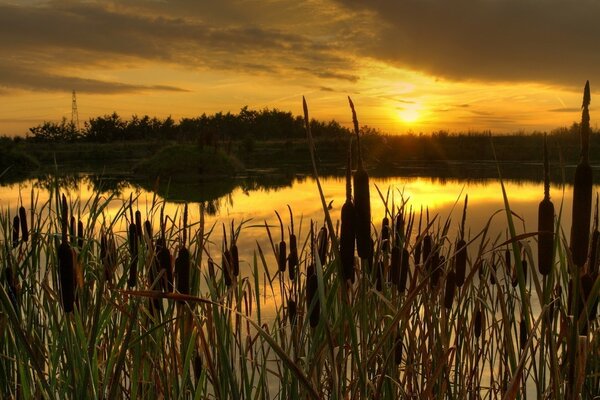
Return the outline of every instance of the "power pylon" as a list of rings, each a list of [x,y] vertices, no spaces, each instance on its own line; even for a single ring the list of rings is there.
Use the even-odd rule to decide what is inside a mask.
[[[78,132],[79,132],[79,121],[77,104],[76,97],[76,93],[74,89],[72,92],[72,109],[71,122]]]

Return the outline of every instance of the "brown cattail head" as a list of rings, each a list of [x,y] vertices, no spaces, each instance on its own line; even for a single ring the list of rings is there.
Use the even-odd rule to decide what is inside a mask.
[[[520,346],[521,350],[524,350],[526,346],[528,339],[528,334],[527,325],[525,319],[522,317],[520,321]]]
[[[157,240],[156,247],[156,255],[158,263],[158,272],[163,274],[161,281],[161,290],[164,292],[171,292],[173,289],[173,280],[172,261],[172,257],[170,252],[166,245],[165,239],[161,237]]]
[[[59,271],[59,276],[61,293],[61,297],[63,309],[66,313],[73,311],[75,298],[74,293],[74,272],[73,257],[70,246],[66,240],[63,240],[58,249]]]
[[[467,245],[464,239],[460,239],[456,244],[455,263],[456,274],[456,278],[455,282],[457,287],[462,287],[465,281],[466,272],[467,252]]]
[[[70,235],[71,245],[74,246],[77,244],[77,235],[76,237],[77,231],[77,224],[76,220],[74,216],[71,216],[70,221],[70,227],[69,231]]]
[[[453,301],[455,291],[456,287],[456,276],[455,272],[451,270],[447,275],[446,280],[444,299],[444,305],[446,309],[451,309]]]
[[[396,366],[400,365],[402,359],[403,345],[403,340],[402,333],[398,332],[396,335],[394,346],[394,359]]]
[[[399,286],[398,287],[401,294],[405,291],[408,276],[409,266],[409,250],[405,247],[402,251],[401,263],[400,274]]]
[[[144,224],[144,229],[149,241],[151,242],[153,237],[153,230],[150,221],[146,220]]]
[[[177,292],[184,294],[190,294],[190,255],[189,250],[185,247],[181,247],[179,250],[178,255],[175,262],[175,269],[177,280]]]
[[[297,307],[296,301],[292,299],[288,299],[287,302],[287,308],[289,321],[292,326],[296,325]]]
[[[290,250],[288,258],[288,266],[289,280],[294,281],[296,277],[296,273],[299,261],[297,243],[297,238],[294,232],[294,225],[293,214],[290,206],[288,204],[288,208],[290,216],[291,225],[289,235],[290,246]]]
[[[77,235],[78,238],[77,245],[79,249],[82,249],[84,244],[84,227],[83,223],[79,218],[78,222]]]
[[[480,306],[478,306],[475,313],[474,326],[474,333],[476,338],[479,339],[482,333],[483,327],[483,314],[481,309]]]
[[[327,228],[325,226],[321,227],[321,228],[317,237],[318,243],[318,254],[320,262],[322,266],[325,265],[328,248],[328,233]]]
[[[22,205],[19,209],[19,217],[20,221],[21,233],[22,241],[27,243],[29,236],[27,220],[27,217],[25,208]]]
[[[238,248],[236,243],[235,242],[231,245],[230,254],[231,252],[232,272],[234,277],[238,277],[240,272],[239,253]]]
[[[139,210],[136,210],[135,215],[135,223],[137,232],[137,236],[138,238],[142,238],[143,237],[141,213]]]
[[[279,244],[277,255],[278,270],[281,272],[285,272],[286,268],[287,258],[287,252],[286,243],[284,239],[284,229],[282,220],[278,212],[276,210],[275,212],[280,223],[281,233],[281,240]]]
[[[385,216],[382,221],[381,240],[381,248],[383,252],[387,252],[389,250],[390,234],[390,230],[389,219]]]
[[[68,240],[68,206],[66,198],[64,194],[62,195],[61,208],[61,224],[62,242],[67,242]]]
[[[600,243],[600,233],[598,229],[598,218],[599,200],[598,193],[596,197],[593,230],[592,237],[590,245],[590,254],[589,258],[588,271],[594,280],[598,277],[598,247]]]
[[[128,287],[131,288],[135,287],[137,283],[137,275],[138,253],[138,248],[137,229],[135,223],[130,223],[128,233],[128,238],[130,254],[129,278],[128,279]]]
[[[222,266],[223,278],[226,286],[228,287],[232,285],[233,279],[231,256],[231,255],[230,251],[226,249],[222,254]]]
[[[585,85],[582,108],[581,135],[581,159],[576,169],[575,174],[573,193],[572,218],[572,224],[570,240],[570,250],[574,264],[580,268],[584,267],[588,252],[591,210],[593,175],[592,170],[588,160],[589,150],[590,120],[588,107],[591,100],[589,81]]]
[[[13,220],[12,231],[12,244],[13,248],[17,247],[19,243],[19,234],[20,224],[19,217],[15,216]]]

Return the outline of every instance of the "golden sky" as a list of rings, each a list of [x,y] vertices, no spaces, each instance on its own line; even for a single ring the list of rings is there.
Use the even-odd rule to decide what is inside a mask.
[[[127,118],[133,114],[180,118],[221,111],[238,112],[243,106],[277,108],[301,115],[301,95],[306,96],[313,117],[326,120],[335,119],[348,126],[351,120],[346,98],[349,94],[356,104],[360,123],[391,133],[413,132],[487,130],[502,132],[547,130],[580,120],[581,93],[586,80],[591,81],[593,107],[595,81],[600,85],[599,53],[600,33],[595,19],[600,15],[600,1],[536,0],[303,0],[88,0],[0,0],[0,134],[22,134],[43,121],[71,117],[71,90],[76,90],[80,121],[115,111]]]

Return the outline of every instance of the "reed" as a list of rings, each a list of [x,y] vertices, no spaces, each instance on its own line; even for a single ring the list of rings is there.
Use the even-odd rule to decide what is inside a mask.
[[[15,248],[19,246],[19,237],[20,223],[19,218],[20,217],[16,216],[13,218],[12,231],[12,247]]]
[[[465,198],[461,224],[460,231],[460,238],[456,244],[455,260],[456,277],[455,281],[457,287],[462,287],[464,283],[466,274],[467,252],[467,244],[464,238],[464,234],[466,218],[467,207],[468,201],[468,195],[466,195]]]
[[[350,143],[346,171],[346,200],[342,207],[341,212],[340,243],[340,260],[342,268],[342,275],[344,280],[354,283],[355,279],[355,252],[356,230],[356,214],[354,205],[352,201],[351,156],[351,141]]]
[[[186,246],[187,244],[187,230],[188,208],[187,202],[184,207],[182,232],[181,245],[175,261],[175,268],[177,287],[177,291],[182,294],[190,294],[190,253]]]
[[[74,307],[74,284],[75,280],[74,273],[73,257],[68,240],[68,204],[65,196],[63,193],[62,198],[61,216],[62,222],[62,239],[58,249],[59,273],[62,306],[65,313],[69,313],[73,311]]]

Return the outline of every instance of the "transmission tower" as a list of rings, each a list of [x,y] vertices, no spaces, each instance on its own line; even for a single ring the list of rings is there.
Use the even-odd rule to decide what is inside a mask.
[[[74,89],[72,92],[72,109],[71,122],[78,132],[79,132],[79,121],[77,104],[76,97],[76,93]]]

